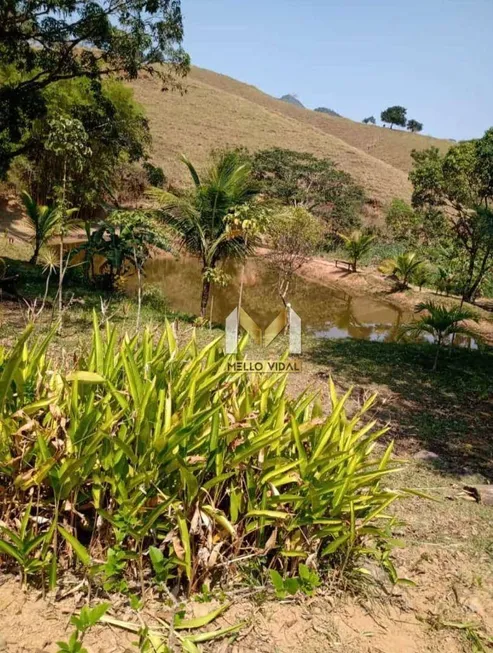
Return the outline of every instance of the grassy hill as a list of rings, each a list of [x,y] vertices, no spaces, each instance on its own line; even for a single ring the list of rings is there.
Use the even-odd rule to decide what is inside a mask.
[[[149,118],[154,141],[153,160],[163,167],[171,182],[180,183],[187,179],[187,171],[178,159],[182,152],[200,166],[205,163],[211,149],[228,145],[242,145],[252,150],[279,146],[329,157],[364,186],[370,199],[368,214],[376,216],[393,197],[410,198],[411,188],[407,175],[411,164],[410,153],[413,148],[421,149],[434,145],[444,150],[451,146],[449,141],[354,122],[350,120],[300,108],[267,95],[256,88],[220,74],[194,67],[184,83],[185,93],[162,93],[158,81],[147,78],[141,78],[132,83],[138,101],[144,105]]]

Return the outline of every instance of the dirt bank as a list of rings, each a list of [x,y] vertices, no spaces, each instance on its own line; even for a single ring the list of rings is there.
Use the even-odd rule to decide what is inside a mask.
[[[298,274],[307,280],[345,290],[349,294],[359,296],[371,296],[379,300],[390,304],[409,312],[414,312],[416,307],[420,302],[433,301],[442,303],[448,306],[460,304],[460,298],[453,296],[447,297],[425,288],[421,291],[416,287],[411,287],[403,292],[395,292],[393,281],[380,274],[376,268],[370,267],[361,268],[357,273],[353,273],[344,268],[336,266],[335,262],[319,257],[314,257],[305,264]],[[493,305],[485,301],[485,305],[489,310],[477,306],[473,308],[479,316],[479,324],[472,322],[467,325],[489,344],[493,344]],[[268,256],[269,250],[265,248],[259,248],[256,254],[260,256]]]

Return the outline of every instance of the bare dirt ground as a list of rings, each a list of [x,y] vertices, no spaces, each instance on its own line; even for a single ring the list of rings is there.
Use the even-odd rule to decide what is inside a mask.
[[[433,486],[427,490],[439,498],[441,502],[426,502],[414,497],[400,506],[399,512],[406,523],[398,533],[406,544],[395,556],[400,575],[415,581],[416,587],[396,587],[392,594],[375,594],[360,586],[357,594],[326,589],[313,597],[283,601],[257,600],[236,590],[231,592],[232,605],[226,613],[207,628],[212,630],[244,621],[244,627],[234,637],[204,645],[204,650],[238,653],[347,651],[351,653],[455,653],[470,651],[488,650],[487,633],[493,633],[493,615],[492,552],[484,546],[492,537],[491,513],[492,509],[465,500],[456,484],[449,479],[442,478],[440,487]],[[0,650],[12,653],[55,653],[57,641],[66,641],[71,633],[70,618],[86,601],[85,592],[77,591],[66,598],[44,597],[38,592],[22,590],[14,577],[0,578]],[[91,631],[84,642],[90,653],[124,653],[133,650],[137,635],[113,626],[103,625]],[[139,613],[130,609],[123,599],[113,597],[114,609],[108,614],[127,623],[155,627],[156,616],[166,620],[172,615],[169,606],[151,599]],[[402,478],[426,488],[438,478],[423,463],[412,462]],[[191,601],[187,606],[189,616],[202,616],[217,607],[217,602],[199,603]],[[60,595],[71,590],[64,587]],[[101,595],[96,602],[107,599]]]

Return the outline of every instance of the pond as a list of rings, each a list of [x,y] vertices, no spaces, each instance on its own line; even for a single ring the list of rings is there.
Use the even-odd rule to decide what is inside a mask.
[[[289,300],[293,308],[301,318],[303,330],[320,338],[351,338],[384,341],[396,340],[399,325],[412,320],[412,314],[386,303],[366,297],[354,296],[334,287],[330,287],[296,277],[290,288]],[[165,296],[171,310],[196,315],[200,313],[201,277],[201,266],[197,259],[187,257],[178,259],[164,257],[153,259],[146,264],[144,285],[158,287]],[[277,275],[262,259],[254,258],[248,261],[245,267],[242,306],[261,328],[265,328],[284,307],[277,291]],[[227,316],[238,304],[241,275],[241,263],[229,262],[223,270],[231,276],[231,283],[225,288],[213,288],[207,316],[215,323],[223,324]],[[128,279],[127,286],[130,292],[135,292],[137,279],[133,276]]]

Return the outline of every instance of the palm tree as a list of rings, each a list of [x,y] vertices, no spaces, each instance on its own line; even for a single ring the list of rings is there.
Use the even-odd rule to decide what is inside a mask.
[[[34,242],[34,252],[29,262],[36,265],[40,250],[47,240],[54,232],[59,224],[61,215],[57,207],[40,205],[35,201],[27,191],[21,192],[21,198],[27,213],[28,220],[34,232],[33,240]]]
[[[457,283],[456,276],[449,270],[439,265],[435,277],[435,286],[437,293],[444,293],[449,296]]]
[[[202,269],[201,317],[205,317],[214,270],[219,262],[232,258],[243,258],[254,249],[258,239],[251,236],[246,240],[244,230],[235,226],[229,218],[240,209],[244,218],[253,199],[257,196],[259,190],[251,174],[251,168],[249,164],[242,161],[239,154],[233,150],[217,153],[213,158],[213,163],[207,172],[201,177],[188,159],[182,157],[190,172],[195,187],[183,197],[157,189],[150,190],[150,195],[161,203],[160,216],[175,229],[184,248],[201,259]],[[252,213],[256,210],[252,204]]]
[[[462,324],[466,320],[472,320],[477,322],[477,318],[473,311],[466,308],[458,306],[449,309],[445,306],[429,300],[428,302],[420,303],[416,306],[416,313],[427,312],[417,321],[407,325],[403,325],[400,330],[399,338],[407,334],[411,334],[415,336],[419,336],[426,333],[432,336],[437,347],[433,370],[437,369],[438,360],[441,347],[446,340],[458,334],[465,335],[471,337],[477,337],[473,332]]]
[[[399,285],[398,284],[399,289],[404,289],[408,288],[409,282],[414,272],[423,264],[423,260],[419,258],[417,253],[413,252],[408,252],[397,256],[395,259],[388,259],[382,262],[378,269],[382,272],[394,276],[398,279]]]
[[[421,293],[422,287],[430,281],[431,276],[431,272],[429,267],[426,263],[422,263],[415,269],[411,277],[412,283],[418,286]]]
[[[338,235],[344,240],[344,245],[350,259],[353,272],[357,272],[357,263],[364,255],[368,253],[375,238],[375,236],[364,234],[359,230],[355,230],[348,236],[341,234]]]

